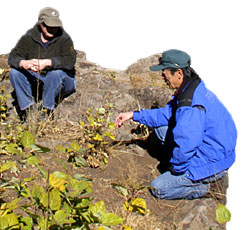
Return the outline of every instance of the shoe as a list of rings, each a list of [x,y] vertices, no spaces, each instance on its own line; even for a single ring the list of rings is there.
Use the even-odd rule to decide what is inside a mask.
[[[26,109],[20,112],[19,116],[21,121],[24,122],[29,121],[27,120],[32,120],[35,114],[37,114],[38,110],[37,106],[38,105],[34,104],[32,105]]]

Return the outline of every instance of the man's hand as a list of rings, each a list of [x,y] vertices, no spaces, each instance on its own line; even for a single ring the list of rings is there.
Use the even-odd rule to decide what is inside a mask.
[[[117,117],[115,121],[115,123],[117,127],[118,128],[122,126],[124,122],[133,118],[133,112],[126,112],[124,113],[120,113]]]
[[[32,64],[33,62],[34,70],[32,71],[36,72],[40,72],[47,67],[50,67],[51,65],[51,60],[49,59],[32,59]]]
[[[30,70],[34,67],[33,66],[32,60],[21,60],[19,64],[20,67],[26,70]]]
[[[31,70],[33,72],[40,72],[47,67],[51,66],[51,64],[52,64],[50,59],[32,59],[30,60],[21,60],[19,66],[24,69],[27,70]]]

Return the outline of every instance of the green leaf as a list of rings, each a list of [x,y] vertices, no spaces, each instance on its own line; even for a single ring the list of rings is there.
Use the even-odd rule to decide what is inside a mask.
[[[67,182],[65,179],[58,177],[54,174],[50,174],[49,177],[49,183],[54,189],[58,189],[60,191],[65,191],[65,185]]]
[[[8,227],[8,221],[6,217],[7,216],[2,216],[4,217],[0,217],[0,229],[7,229]]]
[[[81,212],[81,216],[85,219],[87,223],[89,223],[93,222],[93,220],[89,212],[87,211],[83,212]]]
[[[13,143],[11,143],[7,145],[5,149],[8,150],[6,151],[12,154],[18,154],[18,152],[17,145]]]
[[[40,162],[39,158],[38,158],[35,156],[31,156],[27,158],[27,163],[31,165],[38,165]]]
[[[105,206],[104,201],[98,201],[100,202],[96,202],[96,204],[91,206],[90,207],[89,209],[93,216],[98,218],[100,220],[104,214],[106,209]]]
[[[45,193],[41,199],[40,200],[41,204],[46,208],[48,208],[49,203],[48,200],[48,193]]]
[[[26,148],[31,148],[31,144],[32,146],[35,142],[34,137],[29,131],[24,131],[21,138],[21,144]]]
[[[88,187],[89,188],[91,183],[90,183],[86,181],[77,181],[76,184],[76,188],[79,193],[80,194],[84,193],[85,189],[86,191]]]
[[[21,222],[25,223],[26,226],[24,226],[24,229],[32,229],[33,223],[33,221],[31,217],[21,217]]]
[[[16,163],[14,162],[9,161],[7,162],[6,163],[2,165],[0,163],[0,173],[4,172],[12,168],[15,168],[16,170]]]
[[[101,225],[100,227],[95,230],[111,230],[113,229],[105,225]]]
[[[83,198],[81,202],[79,204],[78,203],[76,207],[81,208],[88,208],[90,206],[91,202],[89,198]]]
[[[72,212],[73,207],[72,207],[67,203],[69,202],[64,201],[63,203],[63,207],[66,213],[69,214]]]
[[[40,227],[37,229],[43,230],[47,230],[46,226],[47,224],[47,220],[44,216],[40,216],[42,217],[40,218],[38,227]]]
[[[37,153],[45,153],[50,152],[50,149],[49,148],[34,144],[32,144],[31,147],[31,149],[35,151]]]
[[[24,192],[21,192],[21,194],[24,198],[25,197],[29,198],[31,195],[30,189],[27,187],[26,187]]]
[[[65,173],[58,171],[56,171],[52,174],[54,174],[56,178],[58,178],[67,179],[68,177],[69,176]]]
[[[95,137],[93,139],[96,141],[103,141],[102,137],[98,132]]]
[[[38,185],[34,184],[32,191],[32,197],[37,200],[41,200],[45,193],[45,191],[43,187]]]
[[[98,111],[99,116],[100,115],[104,115],[105,113],[105,108],[99,108]]]
[[[101,219],[101,222],[103,225],[112,226],[120,224],[125,220],[113,213],[104,213]]]
[[[146,201],[142,198],[137,198],[133,199],[130,203],[130,205],[129,210],[133,212],[135,211],[143,215],[145,215],[147,210],[146,207]]]
[[[76,142],[72,142],[70,145],[70,146],[74,151],[79,152],[80,150],[80,145]]]
[[[116,128],[116,124],[112,122],[111,121],[108,125],[109,129],[115,129]]]
[[[84,157],[80,156],[76,156],[75,159],[76,163],[75,161],[76,166],[79,166],[88,167],[88,165],[87,161]]]
[[[61,145],[59,145],[55,147],[55,149],[63,153],[65,153],[67,149]]]
[[[110,109],[114,107],[113,103],[108,102],[107,105]]]
[[[59,210],[55,212],[54,218],[58,224],[63,224],[64,220],[67,218],[67,214],[66,214],[65,210]]]
[[[49,203],[50,203],[49,205],[51,209],[51,210],[55,211],[53,210],[60,210],[61,205],[61,201],[60,192],[57,190],[52,190],[49,195]]]
[[[47,178],[48,174],[41,166],[37,165],[36,166],[40,171],[45,178]]]
[[[81,180],[89,182],[92,182],[92,179],[90,179],[83,176],[85,175],[79,174],[75,174],[74,173],[73,178],[77,180]]]
[[[217,206],[216,211],[216,220],[220,223],[222,224],[230,221],[231,217],[231,213],[230,212],[226,207],[225,205],[219,203]]]
[[[7,208],[10,210],[14,210],[14,209],[18,208],[18,202],[19,202],[21,198],[18,198],[11,201],[11,202],[7,204]]]
[[[36,177],[33,177],[29,178],[24,178],[25,183],[26,182],[30,182],[38,178]]]
[[[79,181],[75,179],[70,179],[69,182],[69,196],[74,197],[74,198],[82,194],[84,195],[90,192],[91,190],[91,183],[86,181]]]
[[[19,226],[19,223],[17,217],[14,213],[10,213],[12,214],[8,214],[2,217],[0,217],[0,229],[19,229],[18,224]]]
[[[127,226],[123,225],[123,230],[132,230],[132,227],[131,226]]]
[[[128,191],[127,188],[124,187],[124,186],[114,183],[111,184],[114,189],[115,189],[121,194],[125,197],[129,196],[128,195]]]
[[[88,118],[90,122],[90,126],[93,127],[95,123],[94,119],[92,117],[88,117]]]
[[[107,131],[105,132],[104,133],[104,134],[113,140],[115,140],[116,139],[114,135]]]

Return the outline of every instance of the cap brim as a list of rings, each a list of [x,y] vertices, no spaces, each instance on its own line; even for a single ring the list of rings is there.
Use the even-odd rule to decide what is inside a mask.
[[[153,71],[159,71],[164,69],[166,68],[162,65],[153,65],[155,66],[150,66],[150,70]]]
[[[44,22],[47,26],[52,27],[62,27],[62,24],[61,20],[57,19],[44,19]]]
[[[150,70],[154,71],[158,71],[163,70],[169,68],[181,68],[179,67],[178,67],[175,65],[171,63],[163,63],[165,64],[158,65],[150,66]]]

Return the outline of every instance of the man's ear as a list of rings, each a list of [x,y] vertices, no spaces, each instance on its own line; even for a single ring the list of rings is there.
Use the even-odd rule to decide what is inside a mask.
[[[178,77],[179,79],[183,79],[184,75],[182,70],[180,69],[177,70]]]

